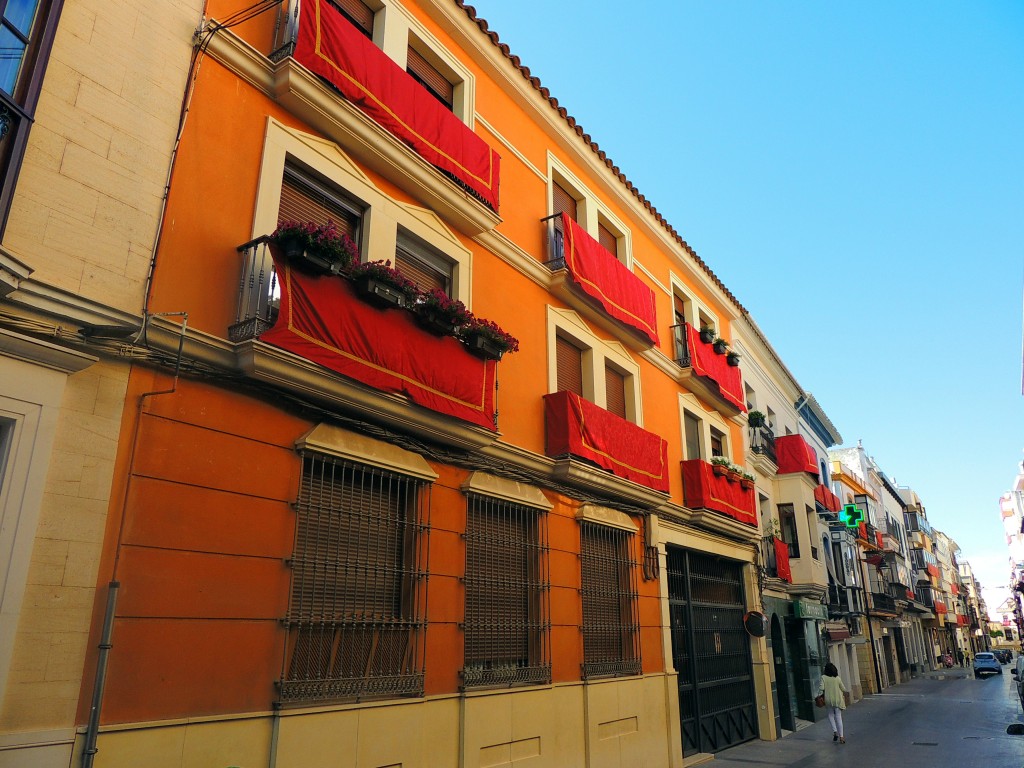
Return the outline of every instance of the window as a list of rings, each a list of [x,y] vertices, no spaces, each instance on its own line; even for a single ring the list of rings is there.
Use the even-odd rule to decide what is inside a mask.
[[[698,418],[688,411],[684,411],[684,425],[685,459],[694,459],[701,458],[703,454],[701,447],[702,424]]]
[[[508,501],[476,494],[469,494],[466,536],[465,617],[465,664],[462,675],[464,687],[550,682],[551,677],[547,630],[547,612],[548,580],[546,568],[547,547],[542,511]]]
[[[575,176],[572,172],[549,153],[550,216],[549,235],[553,238],[550,259],[555,260],[561,257],[561,217],[557,214],[564,213],[578,224],[580,228],[622,263],[632,270],[631,241],[629,232],[608,207]]]
[[[606,389],[606,409],[623,419],[627,419],[626,400],[626,376],[610,365],[606,365],[605,369]]]
[[[816,560],[820,559],[818,548],[813,544],[816,540],[816,536],[818,525],[817,513],[815,508],[805,504],[805,510],[808,527],[809,536],[811,544],[810,548],[812,558]]]
[[[328,183],[292,165],[285,165],[278,216],[278,224],[286,221],[313,222],[319,225],[334,222],[339,229],[359,244],[362,207]]]
[[[725,437],[723,433],[714,427],[710,427],[710,433],[711,437],[710,442],[711,457],[721,457],[726,456],[725,447]]]
[[[431,62],[411,44],[408,46],[406,67],[407,72],[433,96],[451,111],[454,105],[454,85],[441,71],[438,66]]]
[[[0,0],[0,48],[4,52],[0,62],[0,171],[3,181],[0,191],[0,230],[5,225],[14,189],[35,111],[63,0]]]
[[[296,536],[292,561],[292,591],[286,624],[288,628],[287,658],[279,692],[281,704],[422,694],[428,494],[421,480],[315,452],[303,451],[301,484],[296,509]]]
[[[782,536],[783,540],[787,545],[790,558],[799,558],[800,556],[798,531],[793,504],[779,504],[778,510]]]
[[[562,336],[556,336],[557,391],[569,391],[583,397],[583,373],[582,350]]]
[[[422,290],[439,289],[447,295],[452,296],[454,263],[439,252],[400,229],[398,234],[395,261],[395,267],[400,270]]]
[[[342,14],[368,37],[372,39],[373,34],[374,16],[374,12],[360,0],[331,0],[332,3],[340,10]]]
[[[598,235],[597,239],[600,244],[613,255],[617,257],[617,244],[618,238],[600,219],[597,226],[598,230]]]
[[[577,202],[576,198],[557,182],[552,182],[552,214],[566,213],[570,219],[577,220]]]
[[[637,596],[635,584],[635,564],[630,555],[632,535],[628,531],[588,522],[581,522],[581,588],[584,652],[583,674],[585,678],[607,676],[641,674],[638,637]]]

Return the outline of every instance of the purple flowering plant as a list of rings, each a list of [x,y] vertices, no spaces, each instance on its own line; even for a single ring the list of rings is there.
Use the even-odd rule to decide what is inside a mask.
[[[400,271],[392,266],[390,260],[358,263],[353,264],[347,271],[348,276],[354,280],[366,278],[382,283],[404,294],[410,304],[421,295],[417,285]]]
[[[416,311],[425,314],[431,312],[453,325],[460,327],[471,323],[475,318],[461,300],[452,299],[440,289],[434,288],[428,291],[421,293],[415,306]]]
[[[301,222],[290,220],[281,223],[275,231],[270,235],[270,239],[280,244],[291,242],[305,250],[314,252],[343,268],[347,267],[359,259],[359,250],[355,243],[348,235],[341,231],[333,221],[329,221],[325,224],[319,225],[314,222]]]
[[[487,338],[504,352],[513,353],[519,351],[519,340],[499,326],[494,321],[474,317],[471,322],[461,328],[460,337],[467,339],[472,336],[477,335]]]

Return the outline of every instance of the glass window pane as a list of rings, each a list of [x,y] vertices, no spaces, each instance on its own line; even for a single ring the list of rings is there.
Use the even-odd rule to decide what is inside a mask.
[[[20,67],[25,51],[25,46],[7,27],[0,27],[0,89],[9,94],[13,95]]]
[[[8,0],[6,9],[4,12],[5,19],[19,31],[25,38],[29,37],[30,30],[39,4],[38,0]]]

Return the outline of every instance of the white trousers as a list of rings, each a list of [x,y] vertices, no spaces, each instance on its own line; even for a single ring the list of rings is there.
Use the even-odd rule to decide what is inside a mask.
[[[835,733],[837,733],[840,738],[844,738],[843,722],[842,717],[842,711],[839,707],[831,706],[826,706],[829,721]]]

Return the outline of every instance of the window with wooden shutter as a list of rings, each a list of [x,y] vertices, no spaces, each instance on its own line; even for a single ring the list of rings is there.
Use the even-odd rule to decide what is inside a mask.
[[[610,366],[606,366],[605,371],[606,395],[606,409],[624,419],[627,418],[626,413],[626,383],[624,375]]]
[[[581,590],[584,651],[583,676],[587,678],[604,676],[635,675],[641,672],[635,575],[636,565],[630,554],[632,535],[625,530],[581,521]]]
[[[351,237],[358,245],[362,210],[358,204],[324,182],[291,166],[287,166],[284,173],[278,217],[278,224],[288,221],[296,221],[301,223],[312,222],[321,225],[333,221],[339,230]]]
[[[395,267],[415,283],[421,290],[428,291],[436,287],[450,296],[452,291],[453,273],[453,264],[442,255],[404,232],[399,232],[395,258]]]
[[[304,454],[302,476],[296,510],[296,535],[292,560],[292,591],[286,623],[288,630],[287,658],[279,690],[280,704],[302,703],[372,697],[423,695],[426,551],[428,519],[427,489],[423,481],[314,453]]]
[[[330,0],[331,3],[340,10],[342,14],[368,37],[372,39],[374,18],[374,12],[360,0]]]
[[[583,382],[582,350],[574,344],[560,336],[556,336],[556,366],[557,390],[572,392],[582,397],[584,393]]]
[[[617,238],[615,234],[603,224],[598,222],[598,241],[602,247],[609,251],[612,255],[617,257]]]
[[[409,45],[407,53],[407,72],[430,92],[436,98],[449,109],[453,109],[454,101],[454,86],[441,72],[413,47]]]
[[[504,500],[470,493],[468,503],[466,537],[465,606],[463,687],[548,683],[551,678],[547,629],[548,620],[547,599],[549,582],[547,574],[547,545],[542,511]]]
[[[567,190],[556,182],[552,182],[552,196],[553,208],[552,213],[556,214],[564,212],[573,220],[577,221],[577,201]]]

